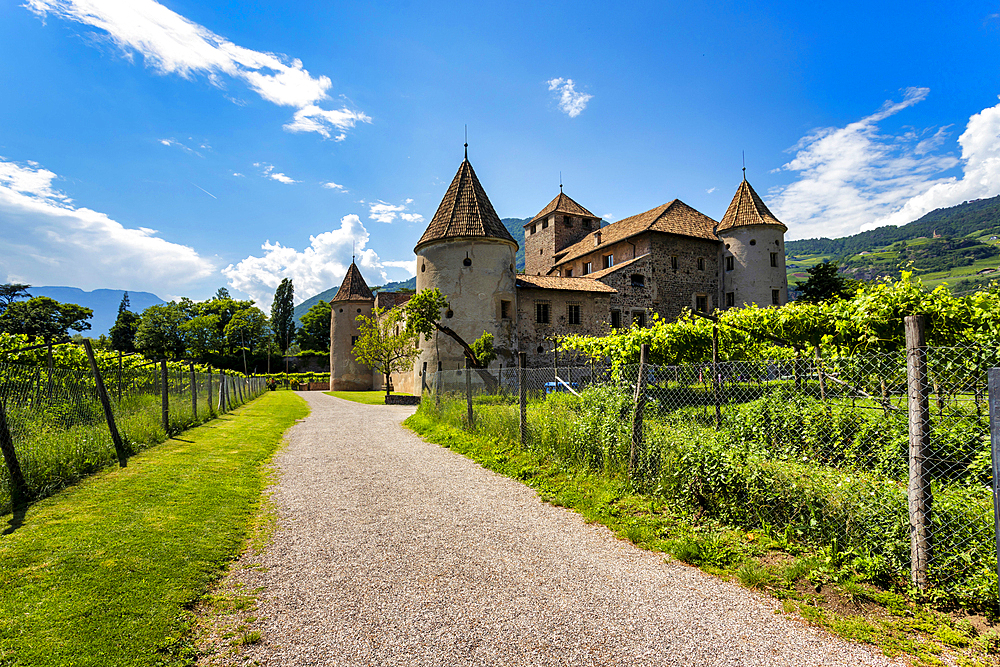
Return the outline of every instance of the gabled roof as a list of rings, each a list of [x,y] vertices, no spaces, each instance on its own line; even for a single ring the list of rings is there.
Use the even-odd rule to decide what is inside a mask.
[[[547,289],[604,293],[617,293],[615,289],[589,277],[534,276],[523,274],[516,276],[516,286],[520,288],[537,289]]]
[[[585,277],[597,280],[615,272],[626,268],[633,264],[650,256],[650,252],[640,256],[626,261],[609,268],[593,272]]]
[[[781,227],[783,231],[787,231],[787,227],[776,218],[770,211],[748,182],[744,179],[741,183],[730,205],[717,229],[720,231],[736,227],[755,225],[776,225]]]
[[[467,158],[462,163],[429,225],[416,245],[415,250],[426,243],[448,238],[472,237],[493,238],[508,241],[516,246],[516,242],[500,220]]]
[[[713,229],[717,224],[714,220],[676,199],[668,203],[640,214],[613,223],[589,234],[577,243],[565,249],[566,254],[559,262],[564,263],[593,252],[603,246],[617,242],[648,231],[667,233],[718,241]],[[595,244],[596,235],[601,234],[601,244]]]
[[[567,213],[574,216],[598,219],[598,217],[580,205],[561,191],[559,195],[555,198],[535,216],[527,225],[556,212]]]
[[[363,278],[353,260],[338,291],[330,302],[343,301],[374,301],[373,295]]]

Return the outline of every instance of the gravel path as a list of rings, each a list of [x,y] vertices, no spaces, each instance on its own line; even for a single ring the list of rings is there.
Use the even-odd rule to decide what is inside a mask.
[[[283,665],[894,665],[874,648],[846,643],[778,612],[778,603],[616,539],[605,527],[586,524],[578,514],[541,503],[532,489],[486,470],[462,456],[425,442],[399,425],[413,408],[360,405],[315,392],[303,394],[313,413],[288,432],[289,447],[276,458],[281,477],[274,496],[280,516],[273,544],[260,555],[246,555],[229,582],[261,591],[254,627],[262,630],[262,642],[245,647],[235,664]]]

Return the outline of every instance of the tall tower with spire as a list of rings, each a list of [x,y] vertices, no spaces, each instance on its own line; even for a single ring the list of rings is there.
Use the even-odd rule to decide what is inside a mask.
[[[373,386],[373,375],[371,369],[355,360],[353,348],[360,335],[360,328],[356,318],[360,315],[370,316],[374,305],[374,297],[352,257],[352,262],[338,291],[331,301],[330,387],[333,391],[371,390]]]
[[[416,256],[416,291],[438,288],[448,300],[448,308],[442,315],[442,322],[470,344],[486,331],[494,336],[494,346],[500,361],[506,365],[513,364],[516,347],[516,324],[515,257],[519,246],[500,220],[468,160],[466,143],[465,157],[431,221],[414,249]],[[435,333],[431,340],[420,339],[421,354],[415,362],[414,372],[418,373],[425,362],[428,372],[464,368],[464,352],[450,337]],[[418,377],[414,385],[421,386]]]
[[[745,166],[744,176],[731,203],[715,231],[721,242],[720,283],[719,303],[726,307],[740,307],[752,303],[764,307],[784,305],[787,301],[787,280],[785,266],[784,234],[787,230],[786,226],[773,215],[745,178]]]

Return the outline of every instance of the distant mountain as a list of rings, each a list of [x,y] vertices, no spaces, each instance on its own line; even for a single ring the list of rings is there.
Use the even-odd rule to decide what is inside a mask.
[[[524,242],[525,237],[523,224],[524,225],[530,222],[531,218],[517,219],[519,218],[504,218],[501,221],[517,242],[519,247],[516,257],[516,268],[518,272],[523,271],[525,264]]]
[[[88,292],[78,288],[61,286],[46,286],[38,287],[32,286],[28,291],[33,297],[46,296],[62,303],[72,303],[93,309],[94,315],[90,322],[92,329],[81,333],[86,336],[95,338],[103,334],[107,335],[117,318],[118,309],[126,290],[99,289]],[[165,301],[154,294],[148,292],[128,291],[131,312],[140,313],[150,306],[166,303]]]

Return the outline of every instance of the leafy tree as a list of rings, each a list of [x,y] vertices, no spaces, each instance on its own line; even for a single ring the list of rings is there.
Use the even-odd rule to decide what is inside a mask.
[[[431,333],[436,330],[455,340],[462,348],[466,357],[474,368],[486,368],[491,360],[495,358],[493,351],[493,337],[486,332],[470,346],[465,340],[449,327],[440,323],[440,310],[448,308],[448,301],[438,288],[424,290],[414,295],[407,303],[405,307],[406,329],[412,334],[422,334],[429,342]],[[484,357],[480,358],[476,348]]]
[[[353,354],[358,361],[383,375],[386,396],[389,396],[390,378],[391,372],[403,372],[411,368],[413,361],[420,352],[416,345],[419,335],[401,326],[405,314],[402,308],[393,308],[387,311],[376,307],[370,315],[358,315],[356,319],[359,323],[360,335],[353,349]]]
[[[804,282],[797,282],[796,286],[801,292],[800,299],[807,302],[818,302],[830,299],[841,299],[850,297],[854,290],[856,283],[839,272],[837,263],[831,262],[822,262],[808,269],[809,278]]]
[[[41,337],[47,344],[68,339],[70,330],[80,332],[91,329],[91,324],[86,321],[94,315],[92,310],[76,304],[61,303],[48,297],[35,297],[25,301],[10,302],[0,316],[0,331],[13,334],[22,334]]]
[[[211,355],[221,355],[226,345],[224,338],[220,333],[219,321],[220,317],[216,314],[197,315],[179,326],[188,350],[197,359],[204,360]]]
[[[213,298],[215,300],[231,300],[230,293],[226,287],[220,287]]]
[[[17,300],[30,298],[30,294],[26,291],[31,285],[16,283],[0,284],[0,314],[12,303]]]
[[[271,309],[271,327],[275,334],[277,343],[283,355],[295,337],[296,329],[294,314],[293,296],[294,290],[291,279],[284,278],[276,290]]]
[[[234,353],[236,348],[231,345],[226,335],[226,327],[230,322],[240,311],[254,307],[253,301],[228,299],[214,299],[199,303],[191,303],[189,311],[191,319],[203,316],[216,316],[216,336],[211,338],[216,346],[208,352],[221,356]]]
[[[330,333],[332,308],[330,303],[320,300],[317,304],[313,305],[301,318],[303,326],[299,330],[296,337],[302,349],[329,352],[330,346]]]
[[[126,290],[120,304],[116,321],[109,331],[112,349],[124,352],[135,352],[135,337],[140,317],[139,315],[129,310],[129,298]]]
[[[175,303],[156,305],[147,308],[141,315],[135,338],[135,348],[149,358],[183,358],[186,348],[186,344],[183,326],[188,318],[181,306]]]
[[[268,321],[264,313],[256,307],[250,307],[241,310],[234,315],[226,326],[224,331],[226,339],[231,348],[238,349],[243,349],[252,354],[266,344]]]

